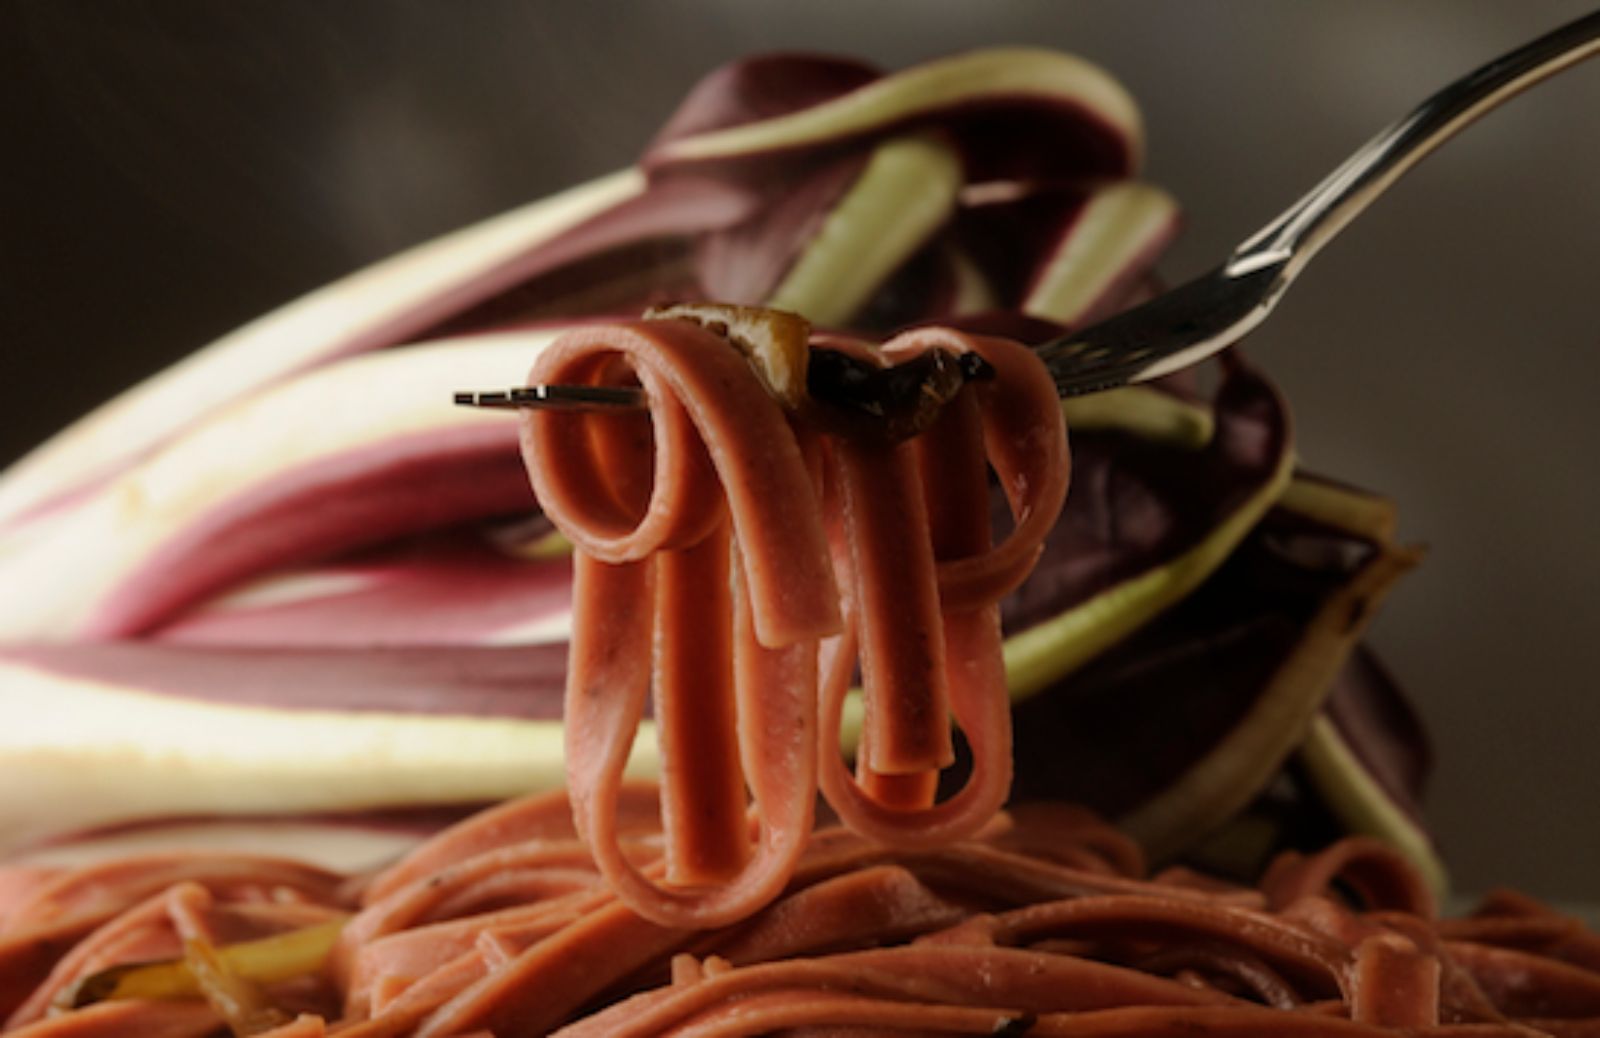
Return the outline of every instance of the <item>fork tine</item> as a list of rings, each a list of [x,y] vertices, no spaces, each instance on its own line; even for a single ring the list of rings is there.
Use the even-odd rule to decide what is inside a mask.
[[[1053,375],[1060,396],[1072,397],[1156,378],[1191,365],[1239,341],[1265,319],[1287,282],[1280,264],[1232,277],[1221,267],[1099,323],[1039,345],[1036,350]]]
[[[492,409],[550,409],[600,412],[604,411],[621,412],[641,410],[645,404],[644,391],[631,387],[609,387],[570,385],[538,385],[499,391],[463,391],[454,394],[454,403],[459,406]]]

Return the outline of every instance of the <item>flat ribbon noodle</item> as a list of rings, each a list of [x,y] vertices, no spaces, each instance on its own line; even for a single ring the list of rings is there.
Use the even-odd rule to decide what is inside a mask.
[[[1069,474],[1066,434],[1052,381],[1032,351],[1011,341],[927,328],[903,334],[882,347],[885,362],[898,362],[932,348],[977,353],[995,370],[993,382],[964,392],[946,406],[932,428],[912,443],[895,447],[913,463],[884,473],[871,447],[836,443],[832,473],[844,518],[834,534],[851,542],[834,550],[851,570],[846,586],[848,632],[833,649],[822,693],[820,786],[829,804],[850,828],[905,848],[936,846],[969,836],[994,816],[1009,792],[1012,766],[1009,702],[1005,682],[998,602],[1030,572],[1065,500]],[[949,763],[947,744],[926,738],[921,758],[909,755],[900,733],[933,727],[948,735],[945,699],[971,750],[972,771],[964,788],[939,804],[932,803],[939,769]],[[858,645],[861,657],[866,711],[855,779],[850,776],[831,743],[837,739]],[[999,545],[993,545],[987,504],[988,467],[993,466],[1010,503],[1016,526]],[[933,679],[945,685],[930,697],[918,697],[917,683],[927,671],[896,672],[879,661],[917,663],[916,652],[931,644],[940,657]],[[896,509],[905,529],[871,528],[871,514]],[[934,601],[937,617],[919,624],[918,604]]]
[[[841,626],[825,533],[808,463],[797,433],[746,362],[726,341],[686,321],[659,321],[581,330],[565,336],[541,355],[529,378],[536,383],[598,384],[636,377],[649,403],[649,427],[638,417],[533,413],[524,426],[524,453],[536,492],[548,515],[575,543],[574,623],[565,704],[565,751],[575,819],[605,878],[640,914],[665,925],[709,927],[741,917],[774,898],[791,873],[811,827],[815,786],[816,642]],[[668,838],[665,874],[678,888],[661,884],[627,860],[618,843],[614,819],[627,755],[651,685],[656,689],[663,753],[663,813]],[[697,641],[700,616],[733,643],[732,669],[720,669]],[[748,784],[759,834],[755,855],[744,861],[743,785]],[[724,546],[729,526],[735,547],[730,561]],[[691,615],[683,607],[698,597],[702,609]],[[737,726],[737,758],[727,744]],[[716,722],[701,724],[702,709]]]

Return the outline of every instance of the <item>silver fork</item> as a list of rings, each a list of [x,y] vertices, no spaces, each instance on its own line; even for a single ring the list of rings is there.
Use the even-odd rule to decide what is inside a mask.
[[[1443,88],[1369,141],[1291,207],[1237,247],[1220,267],[1108,320],[1043,344],[1039,349],[1064,398],[1151,379],[1181,370],[1241,340],[1266,319],[1310,259],[1413,166],[1480,116],[1545,78],[1600,52],[1600,11],[1596,11],[1525,44]]]
[[[1042,344],[1038,349],[1064,398],[1153,379],[1185,368],[1239,341],[1266,319],[1312,257],[1415,164],[1479,117],[1529,87],[1600,52],[1600,10],[1546,34],[1498,58],[1443,88],[1369,141],[1292,206],[1237,247],[1222,265],[1145,303],[1102,322]],[[641,407],[643,397],[637,390],[547,385],[484,393],[456,393],[456,403],[478,407],[608,409]]]

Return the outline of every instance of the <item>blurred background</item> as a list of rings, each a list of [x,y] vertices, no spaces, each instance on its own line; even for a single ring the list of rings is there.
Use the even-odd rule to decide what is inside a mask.
[[[405,0],[120,0],[7,0],[0,16],[0,440],[3,464],[91,406],[261,312],[388,253],[630,162],[697,76],[749,50],[806,49],[851,53],[890,67],[981,44],[1024,43],[1071,49],[1109,68],[1144,105],[1150,177],[1184,201],[1189,229],[1161,268],[1172,280],[1208,267],[1386,123],[1471,66],[1587,10],[1594,0],[1281,2],[1266,0],[1137,0],[1125,3],[897,0],[654,0],[650,3]],[[1594,476],[1600,429],[1600,60],[1539,87],[1447,146],[1328,249],[1249,349],[1286,388],[1298,416],[1300,453],[1311,467],[1387,492],[1399,502],[1404,536],[1431,545],[1429,562],[1391,598],[1372,637],[1428,718],[1440,756],[1430,813],[1461,891],[1508,883],[1563,900],[1600,899],[1600,483]]]

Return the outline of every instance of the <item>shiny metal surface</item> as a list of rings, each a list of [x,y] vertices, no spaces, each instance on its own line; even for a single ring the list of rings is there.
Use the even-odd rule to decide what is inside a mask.
[[[641,390],[628,387],[606,387],[563,385],[540,385],[499,391],[461,391],[454,394],[455,405],[492,409],[546,409],[576,411],[607,411],[640,409],[644,406],[644,395]]]
[[[1312,257],[1410,168],[1479,117],[1529,87],[1600,52],[1600,13],[1599,9],[1515,49],[1443,88],[1369,141],[1302,198],[1242,244],[1219,267],[1137,308],[1039,347],[1063,397],[1077,395],[1156,378],[1187,367],[1241,340],[1265,319]]]

